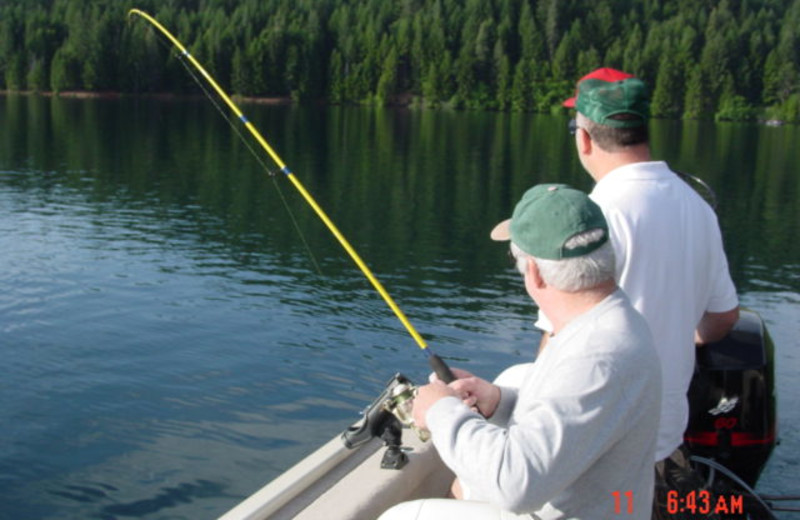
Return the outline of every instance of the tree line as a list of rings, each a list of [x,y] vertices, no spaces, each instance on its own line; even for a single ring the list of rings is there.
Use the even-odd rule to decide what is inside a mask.
[[[196,88],[167,42],[142,19],[128,19],[127,12],[133,6],[149,12],[175,34],[227,91],[243,96],[278,97],[334,103],[410,104],[484,110],[550,112],[573,91],[576,79],[598,66],[612,66],[642,77],[652,88],[652,112],[655,117],[729,120],[776,119],[800,122],[800,0],[136,0],[0,0],[0,90],[65,92],[75,90],[132,93],[181,93]]]

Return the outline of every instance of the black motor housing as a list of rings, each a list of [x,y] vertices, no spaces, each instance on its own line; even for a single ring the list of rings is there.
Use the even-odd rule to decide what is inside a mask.
[[[777,425],[774,374],[774,346],[760,316],[753,311],[741,310],[739,321],[724,339],[697,349],[695,373],[689,390],[690,417],[684,440],[692,454],[714,460],[729,469],[750,486],[754,487],[776,443]]]

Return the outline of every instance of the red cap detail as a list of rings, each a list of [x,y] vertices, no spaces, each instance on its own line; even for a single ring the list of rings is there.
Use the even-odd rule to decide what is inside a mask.
[[[578,83],[590,79],[595,79],[610,82],[615,82],[634,77],[633,75],[613,68],[604,67],[595,70],[591,72],[579,79]],[[570,97],[562,103],[562,106],[569,108],[574,108],[577,94],[577,89],[576,92],[576,96]]]

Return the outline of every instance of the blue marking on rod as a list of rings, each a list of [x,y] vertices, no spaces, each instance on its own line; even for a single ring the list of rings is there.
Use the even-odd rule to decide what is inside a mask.
[[[284,166],[281,171],[285,174],[288,175],[292,173],[289,169],[288,166]]]
[[[239,118],[242,123],[246,124],[249,122],[247,118],[243,113]]]

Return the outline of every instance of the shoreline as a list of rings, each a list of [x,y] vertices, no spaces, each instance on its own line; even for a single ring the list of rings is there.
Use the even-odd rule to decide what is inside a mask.
[[[151,93],[141,93],[135,94],[110,91],[97,92],[93,91],[63,91],[58,93],[51,91],[38,91],[28,90],[18,91],[0,90],[0,95],[6,96],[11,95],[54,97],[74,99],[119,99],[125,97],[141,97],[164,100],[170,100],[190,98],[201,98],[205,96],[198,94]],[[231,98],[239,102],[255,104],[278,105],[287,105],[295,103],[290,97],[256,97],[232,95]]]
[[[103,99],[107,100],[138,97],[162,100],[195,99],[204,98],[202,94],[150,93],[125,93],[114,91],[89,91],[73,90],[60,92],[24,90],[20,91],[0,90],[0,96],[16,95],[50,97],[56,97],[70,99]],[[285,106],[297,104],[290,96],[275,97],[242,96],[234,94],[230,96],[235,103],[269,105],[274,106]],[[414,104],[414,98],[409,94],[399,94],[395,98],[387,107],[411,108]],[[777,118],[761,119],[752,121],[757,124],[769,127],[780,127],[791,123]]]

